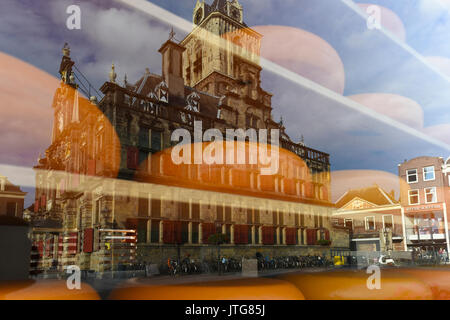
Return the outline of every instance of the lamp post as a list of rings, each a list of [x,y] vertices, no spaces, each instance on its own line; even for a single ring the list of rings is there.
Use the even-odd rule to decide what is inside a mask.
[[[114,240],[112,237],[110,240],[111,258],[111,273],[113,279],[114,277],[114,246],[113,244]],[[102,217],[104,217],[112,211],[106,207],[104,207],[101,211]],[[113,217],[110,223],[109,222],[111,229],[114,229],[114,220]],[[97,222],[101,225],[100,221]]]

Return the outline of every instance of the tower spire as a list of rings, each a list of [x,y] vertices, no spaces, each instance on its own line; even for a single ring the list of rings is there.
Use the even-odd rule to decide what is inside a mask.
[[[71,60],[70,55],[70,48],[67,42],[63,45],[62,51],[63,55],[60,66],[59,72],[61,76],[61,80],[68,84],[70,83],[70,76],[72,73],[72,67],[73,67],[75,63]]]
[[[116,83],[116,81],[117,75],[115,71],[115,67],[114,63],[112,63],[111,70],[109,74],[109,76],[110,82],[115,83]]]
[[[172,26],[171,32],[169,34],[169,41],[171,41],[175,39],[174,36],[175,38],[176,32],[175,34],[174,30]]]

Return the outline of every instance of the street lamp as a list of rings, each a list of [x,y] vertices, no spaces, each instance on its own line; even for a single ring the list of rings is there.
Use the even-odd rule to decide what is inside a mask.
[[[110,246],[111,252],[111,275],[113,279],[114,277],[114,240],[112,237]],[[104,217],[112,211],[105,206],[101,211],[102,217]],[[105,223],[112,229],[114,229],[114,217],[112,217],[112,219],[110,223]]]

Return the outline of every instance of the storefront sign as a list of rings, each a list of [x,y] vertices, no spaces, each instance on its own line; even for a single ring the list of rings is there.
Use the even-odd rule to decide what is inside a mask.
[[[435,210],[442,210],[443,208],[442,204],[432,204],[428,205],[423,205],[407,207],[405,209],[406,212],[417,212]]]

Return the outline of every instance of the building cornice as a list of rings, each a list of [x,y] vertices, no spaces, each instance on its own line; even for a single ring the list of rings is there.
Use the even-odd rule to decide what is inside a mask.
[[[193,36],[195,36],[195,34],[198,30],[203,29],[207,31],[209,31],[204,27],[208,21],[215,17],[220,17],[229,22],[237,26],[239,30],[251,34],[260,39],[264,36],[247,26],[227,16],[220,12],[215,11],[210,14],[198,25],[193,28],[193,29],[180,43],[181,46],[184,46],[187,41]],[[221,35],[216,35],[219,36]]]

